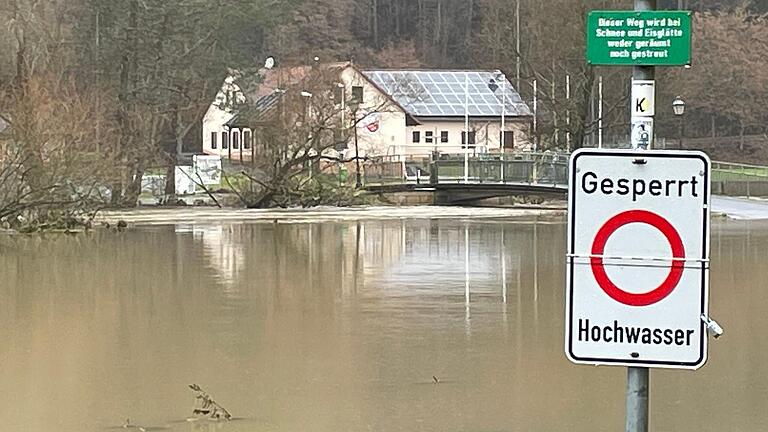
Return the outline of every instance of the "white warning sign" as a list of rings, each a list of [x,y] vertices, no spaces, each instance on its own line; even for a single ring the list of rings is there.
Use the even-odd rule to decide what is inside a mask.
[[[708,317],[710,161],[704,153],[671,151],[623,152],[583,149],[572,154],[570,170],[565,350],[570,361],[582,364],[697,369],[705,363],[707,352],[707,334],[703,317]]]

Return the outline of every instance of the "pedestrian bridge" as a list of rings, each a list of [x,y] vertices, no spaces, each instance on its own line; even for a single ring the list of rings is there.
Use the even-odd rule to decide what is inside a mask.
[[[540,153],[523,152],[517,153],[469,155],[465,159],[463,155],[432,155],[421,157],[410,157],[404,160],[388,157],[375,158],[366,164],[363,179],[365,188],[371,192],[382,193],[415,192],[431,192],[435,194],[435,203],[460,205],[484,199],[512,195],[533,195],[551,198],[563,198],[567,195],[568,171],[568,154],[560,153]]]
[[[368,190],[375,193],[421,192],[431,192],[435,194],[434,203],[446,205],[462,205],[485,199],[504,196],[539,196],[543,198],[564,199],[568,191],[568,153],[547,152],[543,153],[521,152],[517,153],[468,155],[466,161],[463,155],[436,155],[414,156],[405,159],[392,157],[379,157],[370,159],[365,165],[362,185]],[[768,167],[712,161],[712,193],[718,195],[745,196],[759,196],[768,197]]]

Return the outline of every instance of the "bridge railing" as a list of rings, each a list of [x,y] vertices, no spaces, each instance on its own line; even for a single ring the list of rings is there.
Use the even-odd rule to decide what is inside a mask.
[[[466,182],[470,184],[529,184],[550,185],[566,188],[568,181],[568,165],[569,153],[543,153],[519,152],[500,154],[477,154],[469,155]],[[364,165],[363,177],[365,185],[441,184],[465,182],[464,154],[423,154],[404,157],[398,156],[389,156],[369,158]],[[768,196],[768,167],[762,166],[727,162],[713,161],[712,166],[713,193],[724,195],[749,196]]]
[[[717,181],[768,181],[768,167],[754,165],[734,163],[713,161],[712,166],[713,171],[712,180]]]
[[[560,153],[543,153],[522,152],[518,153],[492,154],[479,154],[469,155],[467,164],[466,183],[524,184],[534,184],[567,185],[568,165],[568,155]],[[406,157],[388,156],[370,159],[366,164],[364,174],[365,183],[371,185],[414,183],[430,184],[441,183],[465,183],[465,160],[463,154],[430,154],[428,155],[411,155]]]

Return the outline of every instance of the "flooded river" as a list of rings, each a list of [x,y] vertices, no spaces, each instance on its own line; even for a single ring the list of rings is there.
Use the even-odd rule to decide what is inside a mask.
[[[127,232],[99,232],[84,236],[3,237],[0,247],[0,431],[61,432],[121,429],[127,418],[132,425],[176,431],[432,431],[439,432],[544,431],[623,431],[625,368],[572,366],[563,355],[563,316],[565,225],[560,219],[424,219],[351,220],[292,223],[286,220],[141,226]],[[768,302],[767,223],[720,220],[713,225],[711,314],[725,327],[726,335],[711,344],[709,363],[698,372],[653,370],[651,374],[651,429],[684,432],[768,430]],[[197,383],[237,418],[219,425],[189,421],[195,397],[186,385]]]

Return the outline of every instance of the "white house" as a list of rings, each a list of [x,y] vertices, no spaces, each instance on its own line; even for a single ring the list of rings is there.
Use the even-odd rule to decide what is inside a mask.
[[[513,149],[526,149],[530,147],[528,136],[532,120],[532,111],[500,71],[414,70],[360,70],[351,63],[330,64],[339,74],[337,85],[341,97],[340,110],[349,110],[350,101],[356,101],[359,115],[357,133],[359,152],[364,155],[409,157],[425,155],[432,152],[449,153],[494,153]],[[232,123],[237,114],[234,102],[248,102],[258,110],[266,110],[275,106],[282,96],[281,86],[300,84],[309,74],[311,66],[260,70],[263,80],[254,91],[240,89],[238,76],[229,76],[205,116],[203,122],[203,151],[208,154],[220,155],[225,158],[250,160],[254,137],[251,129],[234,127]],[[470,133],[464,134],[467,119]],[[502,123],[506,132],[502,141]],[[351,139],[348,148],[353,148],[354,144]]]

